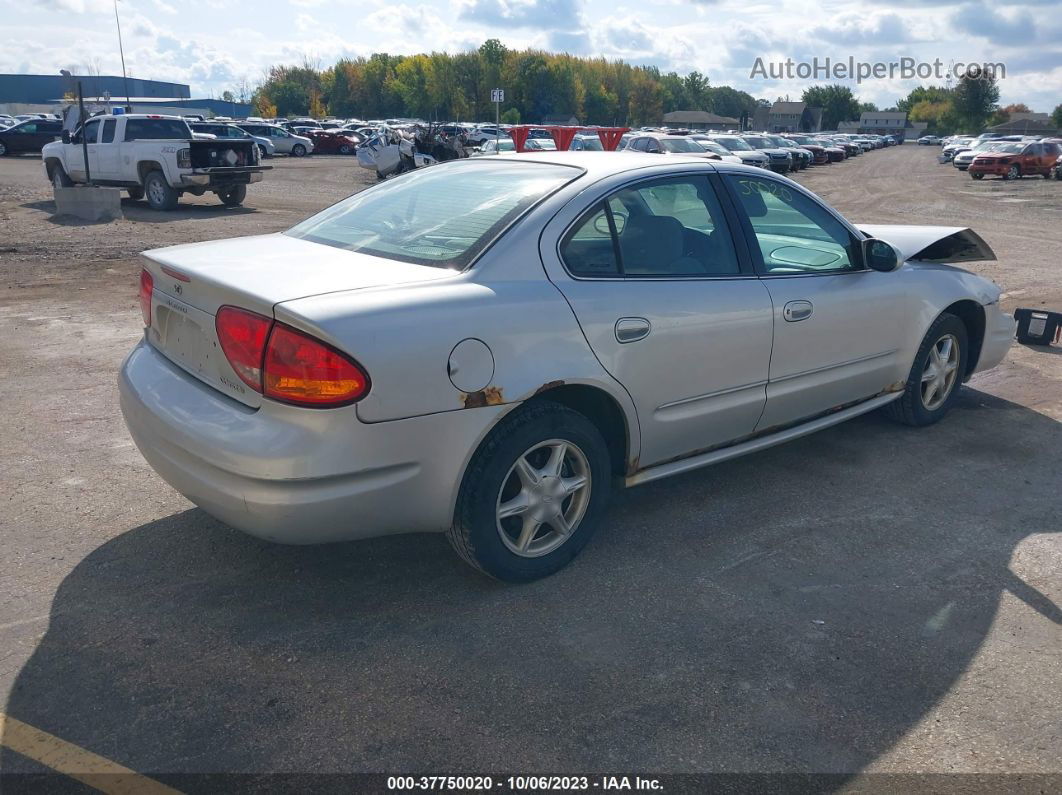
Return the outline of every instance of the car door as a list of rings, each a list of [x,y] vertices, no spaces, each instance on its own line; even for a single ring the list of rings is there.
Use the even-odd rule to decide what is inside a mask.
[[[767,177],[732,174],[724,178],[739,211],[754,263],[773,301],[774,331],[766,406],[756,430],[761,431],[791,424],[882,393],[906,373],[911,363],[898,360],[912,300],[895,274],[870,270],[863,266],[860,237],[832,210],[791,182]]]
[[[1033,175],[1038,174],[1041,168],[1040,159],[1042,152],[1041,144],[1035,143],[1027,146],[1023,149],[1019,158],[1022,174]]]
[[[569,302],[592,349],[604,368],[629,392],[637,409],[642,441],[639,460],[643,467],[721,446],[752,432],[764,406],[770,357],[772,313],[769,294],[751,269],[747,252],[732,238],[732,212],[704,171],[617,184],[610,191],[572,202],[575,207],[556,216],[542,237],[542,255],[551,279]]]
[[[75,132],[71,139],[71,143],[64,147],[68,173],[74,181],[85,181],[87,177],[84,157],[85,151],[89,150],[89,163],[90,169],[93,161],[93,152],[99,132],[100,119],[91,119]],[[85,145],[81,145],[84,139]]]
[[[37,138],[37,132],[38,122],[30,121],[26,121],[9,129],[7,138],[9,151],[14,152],[20,152],[31,151]]]
[[[94,178],[105,181],[120,181],[121,177],[119,153],[120,145],[115,139],[117,119],[111,118],[103,121],[99,142],[95,146],[96,158],[92,158],[92,147],[90,147],[90,165],[96,172]]]

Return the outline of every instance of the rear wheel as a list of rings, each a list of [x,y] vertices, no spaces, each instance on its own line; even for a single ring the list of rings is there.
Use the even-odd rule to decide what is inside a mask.
[[[984,174],[978,173],[971,173],[971,177],[975,180],[979,180],[983,179]]]
[[[0,156],[4,156],[8,154],[8,149],[5,143],[0,139]]]
[[[551,575],[569,563],[588,542],[608,502],[611,473],[609,453],[600,432],[586,417],[564,406],[543,400],[521,408],[502,421],[477,450],[468,467],[460,490],[453,524],[446,535],[463,560],[492,577],[511,582],[525,582]]]
[[[224,205],[230,207],[239,205],[244,201],[246,194],[246,185],[239,184],[218,190],[217,194]]]
[[[956,398],[966,367],[968,340],[965,324],[955,315],[944,313],[937,318],[925,335],[909,374],[902,397],[887,406],[886,411],[894,419],[906,425],[923,426],[933,424],[942,418]]]
[[[338,152],[343,155],[350,155],[353,151],[353,147],[347,144],[344,144],[339,147]]]
[[[291,150],[291,155],[297,157],[301,157],[305,156],[307,152],[305,146],[301,144],[295,144]]]
[[[164,174],[157,169],[148,173],[145,178],[143,188],[150,207],[156,210],[172,210],[177,207],[179,195],[167,182]]]

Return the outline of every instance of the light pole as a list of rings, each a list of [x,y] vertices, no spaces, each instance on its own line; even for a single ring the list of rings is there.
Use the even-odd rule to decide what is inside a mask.
[[[126,112],[131,113],[132,111],[125,63],[124,58],[124,51],[122,43],[120,24],[117,5],[118,0],[114,0],[114,8],[121,60],[124,86],[126,91],[127,99]]]

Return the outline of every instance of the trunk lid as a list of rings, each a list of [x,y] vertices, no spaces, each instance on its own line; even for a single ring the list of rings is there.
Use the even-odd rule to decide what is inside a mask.
[[[913,260],[936,263],[961,263],[979,261],[995,261],[996,257],[992,249],[979,235],[969,228],[956,227],[907,225],[872,225],[856,224],[857,228],[871,237],[887,242],[899,250],[904,261]]]
[[[262,397],[242,383],[225,358],[217,338],[214,319],[220,306],[231,305],[273,318],[275,304],[325,293],[365,289],[384,289],[398,285],[445,279],[456,275],[454,271],[384,259],[306,241],[281,234],[274,234],[176,246],[144,252],[145,267],[153,278],[152,321],[147,340],[168,359],[202,381],[246,405],[257,408]]]

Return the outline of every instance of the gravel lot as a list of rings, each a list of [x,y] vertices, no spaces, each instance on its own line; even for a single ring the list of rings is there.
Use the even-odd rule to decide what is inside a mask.
[[[240,209],[222,209],[213,196],[183,199],[180,211],[162,215],[127,200],[125,220],[100,226],[53,222],[50,192],[36,158],[0,158],[0,405],[4,407],[0,488],[0,711],[121,764],[195,791],[209,782],[187,774],[229,771],[608,773],[725,771],[1062,773],[1062,475],[1062,348],[1015,348],[1003,366],[972,381],[945,422],[916,432],[871,415],[769,451],[622,493],[606,526],[575,564],[550,580],[509,588],[483,579],[458,562],[441,536],[397,537],[318,548],[271,547],[224,527],[173,492],[144,463],[125,432],[117,406],[116,369],[141,332],[136,290],[139,251],[159,245],[280,230],[369,182],[351,158],[279,159]],[[798,178],[857,222],[970,225],[995,248],[1000,261],[973,266],[1004,286],[1006,306],[1062,307],[1062,183],[1040,179],[976,182],[935,160],[937,148],[908,145],[807,172]],[[44,769],[5,748],[0,763],[6,773]]]

